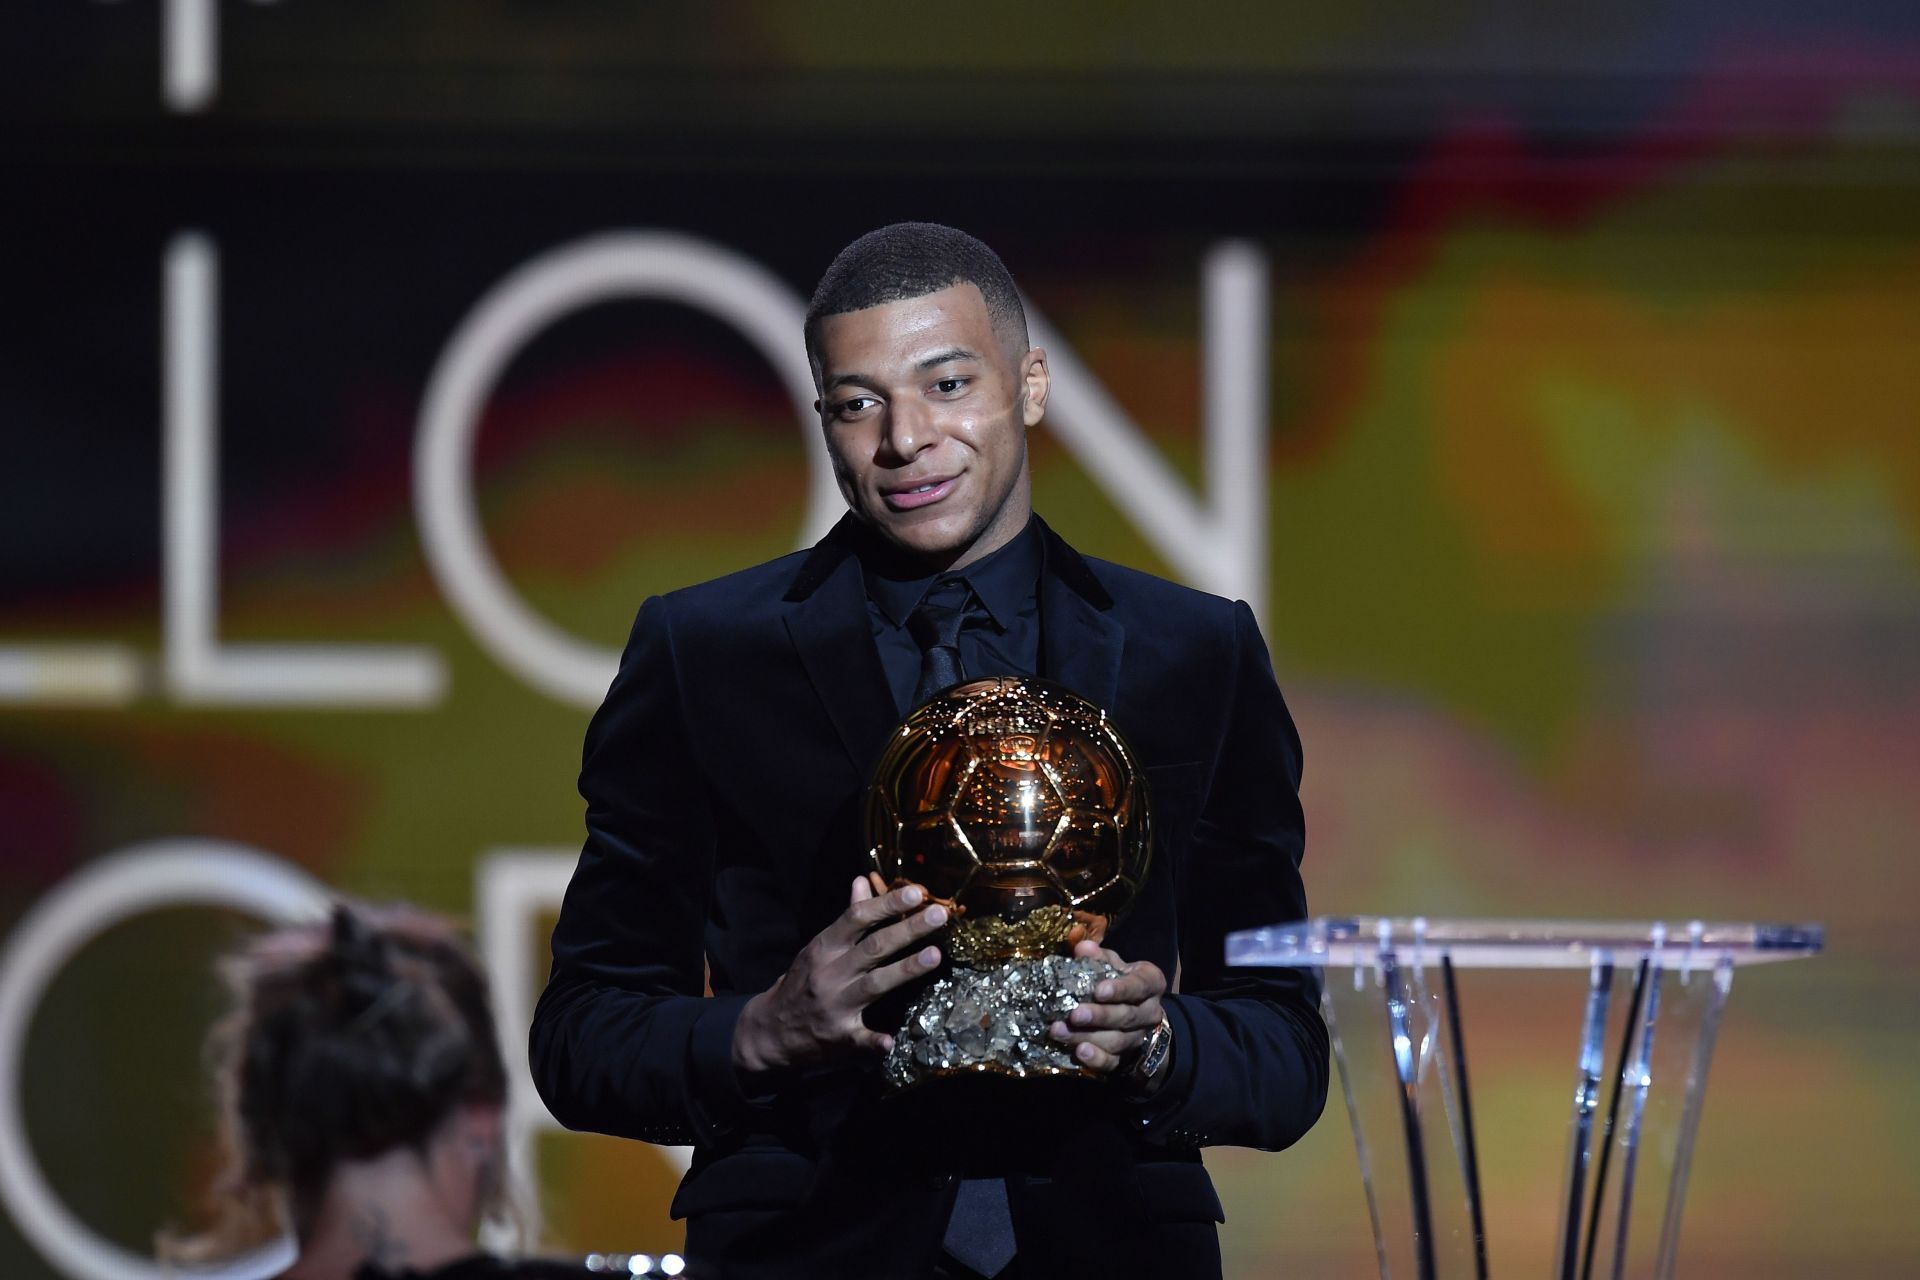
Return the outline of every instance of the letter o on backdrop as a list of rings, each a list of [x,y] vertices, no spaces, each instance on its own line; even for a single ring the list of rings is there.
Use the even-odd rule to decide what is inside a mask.
[[[824,536],[844,508],[812,406],[814,391],[802,337],[805,304],[785,283],[754,261],[702,239],[670,232],[636,231],[597,235],[544,253],[514,270],[478,302],[450,339],[429,381],[415,442],[414,487],[416,517],[431,570],[450,604],[493,658],[540,692],[589,709],[599,704],[617,668],[618,651],[580,641],[531,610],[503,574],[487,546],[473,494],[473,453],[480,417],[498,379],[524,343],[561,317],[584,307],[621,298],[654,297],[702,310],[736,328],[771,363],[795,405],[808,455],[807,513],[800,546]]]

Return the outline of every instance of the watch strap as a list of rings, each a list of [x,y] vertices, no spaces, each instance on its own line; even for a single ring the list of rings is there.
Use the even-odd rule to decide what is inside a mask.
[[[1171,1053],[1173,1036],[1170,1018],[1163,1013],[1161,1020],[1121,1066],[1121,1077],[1127,1090],[1140,1096],[1150,1093],[1166,1069]]]

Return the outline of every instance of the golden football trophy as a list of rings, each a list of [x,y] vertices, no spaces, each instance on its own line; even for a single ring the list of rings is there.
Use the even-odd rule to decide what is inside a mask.
[[[954,969],[913,1002],[883,1066],[889,1082],[900,1087],[938,1076],[981,1073],[1027,1076],[1089,1074],[1048,1030],[1117,969],[1096,958],[1073,958],[1070,946],[1082,936],[1098,942],[1130,903],[1146,876],[1151,848],[1147,791],[1133,753],[1102,710],[1063,688],[1030,678],[1000,677],[961,683],[915,710],[896,731],[880,760],[868,795],[867,830],[874,867],[889,885],[916,882],[951,912],[947,945]]]

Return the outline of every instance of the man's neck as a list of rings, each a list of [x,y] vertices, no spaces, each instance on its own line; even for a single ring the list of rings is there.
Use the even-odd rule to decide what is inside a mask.
[[[1034,517],[1028,506],[1008,528],[998,521],[969,543],[937,555],[920,554],[889,540],[871,526],[862,526],[868,544],[863,556],[885,576],[900,580],[920,579],[940,574],[963,571],[1005,547],[1024,533]]]

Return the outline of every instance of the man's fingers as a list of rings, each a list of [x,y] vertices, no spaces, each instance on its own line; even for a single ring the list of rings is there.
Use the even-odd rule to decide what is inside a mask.
[[[1097,983],[1093,995],[1096,1002],[1105,1003],[1141,1005],[1166,993],[1167,985],[1163,973],[1153,963],[1144,961],[1127,968],[1120,976]]]
[[[1117,968],[1124,968],[1124,963],[1117,954],[1101,947],[1099,943],[1090,938],[1084,937],[1073,945],[1073,955],[1077,958],[1089,958],[1100,959]]]
[[[1073,952],[1076,957],[1098,959],[1122,971],[1120,976],[1100,981],[1096,986],[1092,997],[1099,1002],[1139,1004],[1166,993],[1168,986],[1164,972],[1149,960],[1130,964],[1115,952],[1102,948],[1092,940],[1083,940],[1075,945]]]
[[[870,970],[855,981],[853,988],[859,1006],[864,1008],[888,992],[926,975],[940,964],[940,953],[938,947],[928,946],[894,963]]]
[[[1128,964],[1120,955],[1102,947],[1096,942],[1090,939],[1085,939],[1074,945],[1073,953],[1076,957],[1096,959],[1124,972],[1137,967]]]
[[[1072,1031],[1118,1030],[1127,1031],[1149,1029],[1159,1023],[1162,1013],[1158,1000],[1150,1000],[1140,1004],[1083,1002],[1068,1013],[1065,1022]]]
[[[850,905],[857,904],[875,897],[874,888],[866,876],[854,877],[851,888]]]
[[[885,881],[877,871],[868,871],[865,877],[871,888],[873,896],[880,896],[887,892],[888,887]]]
[[[1053,1029],[1054,1039],[1076,1051],[1081,1044],[1091,1044],[1101,1049],[1105,1053],[1119,1057],[1134,1049],[1145,1039],[1145,1035],[1137,1031],[1100,1031],[1085,1033],[1073,1033],[1063,1036],[1058,1034],[1060,1024],[1056,1023]]]
[[[906,914],[925,903],[927,895],[920,885],[908,884],[890,890],[884,894],[852,903],[847,910],[828,930],[846,942],[891,918]]]
[[[936,903],[908,918],[875,930],[862,937],[853,947],[862,968],[874,968],[948,923],[947,909]]]
[[[892,1036],[860,1026],[852,1034],[851,1039],[854,1049],[884,1054],[892,1049],[893,1042]]]
[[[1091,1041],[1087,1041],[1079,1044],[1074,1050],[1074,1058],[1082,1065],[1102,1073],[1110,1073],[1118,1066],[1120,1059],[1118,1055]]]

